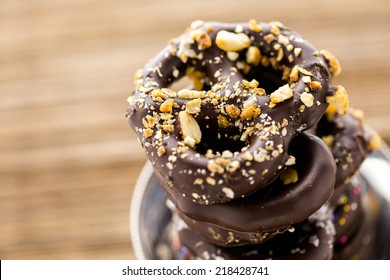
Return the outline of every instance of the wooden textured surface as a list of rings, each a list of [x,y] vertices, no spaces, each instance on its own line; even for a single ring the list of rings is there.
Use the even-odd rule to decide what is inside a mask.
[[[125,119],[126,99],[132,88],[133,74],[172,37],[178,35],[194,19],[236,22],[253,18],[262,21],[278,20],[303,34],[315,45],[332,51],[342,63],[344,73],[333,82],[345,85],[349,92],[351,105],[365,110],[367,123],[379,131],[386,140],[390,140],[389,110],[390,106],[389,82],[390,72],[390,0],[320,1],[250,1],[200,0],[196,1],[74,0],[1,0],[0,5],[0,206],[0,259],[134,259],[129,234],[129,205],[133,186],[143,164],[145,157]]]

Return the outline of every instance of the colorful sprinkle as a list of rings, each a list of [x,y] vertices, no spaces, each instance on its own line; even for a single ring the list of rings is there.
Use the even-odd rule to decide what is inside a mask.
[[[351,203],[351,206],[350,207],[352,211],[354,211],[358,208],[358,204],[355,202]]]
[[[346,219],[343,217],[339,219],[338,222],[340,226],[342,226],[346,223]]]
[[[348,197],[344,195],[345,196],[340,197],[339,201],[341,205],[342,204],[346,204],[348,201]]]
[[[340,242],[342,244],[346,244],[348,240],[348,237],[344,235],[342,237],[341,235]]]
[[[358,196],[359,194],[360,196],[361,190],[359,187],[356,187],[355,189],[354,187],[353,193]]]

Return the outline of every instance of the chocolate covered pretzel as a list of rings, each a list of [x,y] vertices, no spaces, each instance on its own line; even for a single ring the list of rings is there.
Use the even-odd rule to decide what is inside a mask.
[[[292,139],[318,122],[330,102],[340,114],[345,113],[348,103],[346,91],[342,86],[330,86],[329,79],[340,72],[339,63],[330,52],[318,50],[298,34],[278,22],[258,23],[252,20],[247,23],[234,24],[194,22],[184,34],[175,39],[143,68],[136,75],[136,88],[133,96],[129,99],[130,107],[126,114],[132,127],[136,132],[165,189],[200,204],[222,203],[249,195],[265,187],[282,173],[289,159],[288,150]],[[193,87],[174,91],[167,88],[185,75],[194,81]]]

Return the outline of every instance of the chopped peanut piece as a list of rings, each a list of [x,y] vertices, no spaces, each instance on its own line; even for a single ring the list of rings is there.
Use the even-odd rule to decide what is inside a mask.
[[[165,124],[160,127],[166,132],[169,133],[173,133],[174,131],[174,125],[170,124]]]
[[[309,84],[310,89],[316,92],[320,91],[322,88],[322,84],[318,81],[310,81]]]
[[[298,57],[301,55],[302,51],[302,49],[300,48],[295,48],[294,51],[295,56]]]
[[[248,64],[257,65],[260,63],[261,57],[261,53],[258,47],[254,46],[250,46],[247,51],[246,56],[246,61]]]
[[[257,80],[253,79],[252,81],[242,80],[242,83],[245,88],[253,89],[258,87],[257,86],[259,85],[259,82]]]
[[[147,128],[143,130],[143,134],[145,138],[148,138],[152,136],[154,132],[152,129],[148,128]]]
[[[280,176],[280,178],[283,182],[284,186],[285,185],[297,182],[298,180],[298,174],[296,170],[292,168],[286,168],[282,173]]]
[[[170,113],[172,112],[173,104],[174,106],[174,101],[173,99],[169,99],[165,101],[160,105],[160,111],[163,113]]]
[[[164,146],[159,146],[158,150],[157,151],[157,155],[161,157],[162,156],[166,153],[166,150]]]
[[[253,118],[255,118],[259,116],[261,112],[261,109],[254,104],[250,104],[250,105],[244,107],[241,113],[241,119],[245,120],[249,120]]]
[[[264,39],[265,41],[270,44],[277,39],[276,38],[274,35],[275,34],[270,33],[266,35],[265,34]]]
[[[378,133],[377,132],[373,130],[372,132],[371,130],[371,135],[369,143],[369,148],[372,150],[377,150],[381,148],[382,144],[382,140]]]
[[[333,106],[336,108],[336,112],[341,115],[343,115],[347,113],[348,105],[349,105],[347,92],[344,87],[340,86],[337,86],[336,92],[332,96],[328,96],[327,95],[326,100],[330,105],[328,106]]]
[[[153,99],[154,100],[158,98],[164,99],[165,97],[166,99],[166,95],[162,90],[158,89],[157,89],[153,90],[153,91],[151,95]]]
[[[223,128],[227,128],[228,127],[233,126],[233,123],[229,122],[227,118],[224,116],[223,115],[219,115],[218,118],[218,125]]]
[[[142,119],[142,122],[145,128],[153,128],[156,124],[156,119],[149,115],[148,115]]]
[[[236,52],[229,51],[228,53],[227,51],[227,56],[229,60],[234,61],[238,59],[239,55],[239,54],[240,53]]]
[[[219,31],[216,37],[216,43],[219,48],[227,52],[232,51],[239,51],[249,47],[251,43],[251,41],[247,35],[243,33],[235,33],[229,32],[225,30],[221,30],[223,31]]]
[[[201,110],[201,100],[202,99],[199,98],[186,102],[186,112],[190,113],[191,114],[195,114],[200,112]]]
[[[179,98],[187,99],[204,98],[205,96],[205,92],[203,91],[192,90],[186,89],[181,89],[177,94]]]
[[[282,48],[281,47],[278,51],[278,54],[276,59],[279,63],[283,58],[284,56],[284,52]]]
[[[334,143],[335,139],[333,135],[329,135],[325,136],[322,136],[322,139],[328,147],[332,148]]]
[[[216,184],[216,180],[215,179],[211,177],[207,177],[206,180],[207,183],[211,185],[215,185]]]
[[[197,42],[199,51],[200,50],[203,50],[211,47],[212,43],[211,39],[207,33],[203,31],[199,30],[196,30],[191,33],[191,37]]]
[[[285,164],[287,166],[295,165],[296,163],[296,159],[295,157],[290,155],[288,159]]]
[[[234,198],[234,192],[231,188],[223,187],[222,190],[223,191],[227,198],[232,199]]]
[[[339,75],[341,72],[341,67],[339,62],[337,58],[330,52],[326,50],[321,50],[320,52],[325,58],[330,68],[330,72],[335,76]]]
[[[291,82],[295,82],[298,81],[299,77],[299,75],[298,66],[294,66],[291,71],[290,73],[290,77],[289,75]]]
[[[241,114],[241,110],[239,108],[234,105],[227,105],[225,108],[225,109],[229,116],[233,118],[237,118]]]
[[[285,85],[279,88],[270,95],[271,102],[277,104],[275,103],[280,103],[293,97],[293,91],[289,86],[288,84]]]
[[[185,111],[181,111],[178,115],[178,118],[180,125],[182,137],[187,145],[186,140],[189,144],[189,140],[191,143],[197,144],[200,143],[202,135],[199,125],[193,116]],[[194,141],[190,141],[192,138]],[[195,145],[191,145],[192,148]]]
[[[183,141],[185,145],[187,145],[189,147],[195,147],[196,143],[195,139],[191,138],[193,137],[187,136],[186,136]]]
[[[256,32],[260,32],[262,31],[262,27],[261,26],[257,24],[256,20],[252,19],[250,20],[249,21],[249,29]]]
[[[301,94],[300,99],[302,102],[306,107],[310,107],[313,106],[314,102],[314,97],[311,93],[307,93],[305,92]]]
[[[210,160],[208,163],[207,167],[209,171],[215,173],[222,174],[224,173],[224,169],[221,165],[217,164],[214,160]]]

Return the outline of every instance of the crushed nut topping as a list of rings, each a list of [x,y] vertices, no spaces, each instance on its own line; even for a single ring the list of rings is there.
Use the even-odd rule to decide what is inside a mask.
[[[187,102],[186,103],[186,112],[191,114],[195,114],[200,112],[201,110],[201,99],[199,98],[191,100]]]
[[[151,95],[154,101],[155,100],[162,102],[162,99],[164,99],[168,96],[160,89],[156,89],[154,90],[153,90]]]
[[[339,62],[335,56],[330,52],[326,50],[321,50],[320,52],[325,58],[330,68],[330,72],[335,76],[339,75],[341,72],[341,67]]]
[[[166,153],[166,150],[164,146],[159,146],[159,148],[157,150],[157,155],[161,157],[162,156]]]
[[[232,51],[239,51],[247,48],[250,46],[251,42],[250,38],[245,34],[243,33],[234,33],[223,30],[219,31],[216,37],[216,43],[219,48],[227,52]]]
[[[202,135],[199,125],[193,116],[185,111],[181,111],[178,115],[178,118],[181,130],[181,134],[183,139],[186,144],[191,144],[188,146],[192,147],[196,144],[200,143]],[[193,139],[194,141],[190,140]]]
[[[369,148],[372,150],[377,150],[381,148],[382,144],[382,140],[378,133],[376,131],[372,130],[371,133],[371,135],[369,143]]]
[[[261,26],[257,24],[256,20],[252,19],[250,20],[249,21],[249,29],[255,32],[260,32],[262,31],[262,27]]]
[[[143,130],[143,134],[145,138],[148,138],[152,136],[154,132],[152,129],[148,128],[147,128]]]
[[[174,105],[174,101],[173,99],[169,99],[165,101],[160,105],[160,112],[165,113],[171,113]]]
[[[285,164],[287,166],[295,165],[296,163],[296,159],[295,157],[290,155],[288,159]]]
[[[269,44],[271,44],[274,40],[275,42],[276,38],[274,34],[270,33],[264,36],[264,40]]]
[[[226,111],[228,115],[232,118],[236,118],[240,116],[241,112],[241,110],[237,107],[234,105],[227,105],[225,108]]]
[[[244,88],[253,89],[257,88],[259,84],[259,82],[257,80],[253,79],[251,80],[253,81],[242,80],[242,84]]]
[[[213,173],[222,174],[224,173],[224,169],[221,165],[217,164],[214,160],[210,160],[207,165],[208,170]]]
[[[329,103],[329,107],[332,106],[334,107],[338,114],[343,115],[347,113],[348,105],[349,105],[347,92],[344,87],[343,87],[339,85],[336,90],[333,96],[327,96],[326,99],[327,103]]]
[[[234,192],[231,188],[223,187],[222,190],[226,196],[228,198],[233,199],[234,197]]]
[[[288,84],[285,85],[280,87],[270,95],[271,102],[275,104],[283,102],[293,97],[293,91]]]
[[[197,42],[198,48],[199,50],[203,50],[211,47],[212,46],[212,42],[210,37],[209,36],[206,32],[199,30],[197,30],[192,32],[192,38]]]
[[[223,128],[227,128],[228,127],[233,126],[233,123],[229,122],[229,121],[225,116],[221,115],[219,115],[218,118],[218,125]]]
[[[321,90],[322,88],[322,84],[318,81],[310,81],[309,84],[310,89],[315,92],[317,92]]]
[[[297,182],[298,180],[298,174],[296,170],[292,168],[288,167],[281,173],[280,178],[283,182],[284,185],[286,185]]]
[[[313,106],[314,102],[314,97],[311,93],[307,93],[305,92],[301,94],[300,99],[302,102],[306,107],[310,107]]]
[[[187,99],[204,98],[205,96],[205,92],[203,91],[193,90],[185,89],[181,89],[177,94],[179,98]]]
[[[261,111],[261,109],[254,104],[250,104],[250,105],[244,107],[242,111],[240,116],[242,120],[250,120],[254,118],[256,118],[260,115]]]
[[[328,147],[331,148],[333,147],[335,140],[334,136],[332,135],[328,135],[326,136],[322,136],[321,138]]]
[[[236,52],[231,51],[227,52],[227,55],[228,59],[232,61],[236,61],[238,59],[239,55],[239,53],[237,52]]]
[[[257,66],[260,62],[261,58],[261,53],[258,47],[254,46],[250,46],[247,51],[246,54],[246,61],[249,65],[250,64]]]
[[[156,124],[156,119],[153,117],[149,115],[148,115],[142,119],[143,126],[146,128],[153,128]]]

